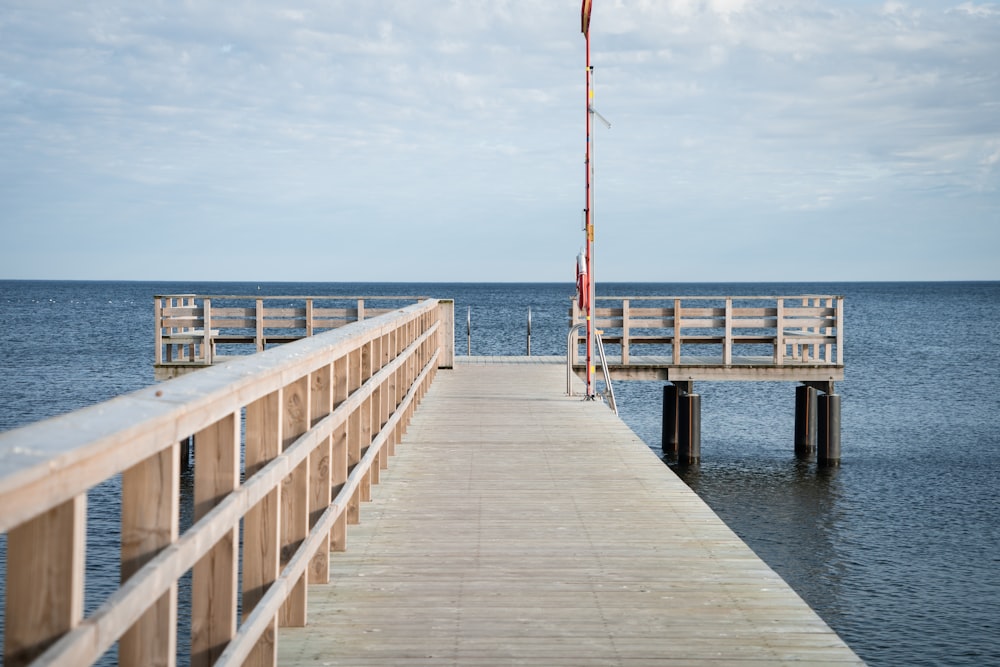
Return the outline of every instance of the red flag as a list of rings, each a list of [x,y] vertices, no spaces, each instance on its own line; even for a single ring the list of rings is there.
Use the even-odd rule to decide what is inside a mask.
[[[581,12],[582,16],[582,31],[585,36],[588,35],[590,22],[592,4],[592,0],[583,0]]]

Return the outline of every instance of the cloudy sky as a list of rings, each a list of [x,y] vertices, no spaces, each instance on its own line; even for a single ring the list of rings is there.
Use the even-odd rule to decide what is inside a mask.
[[[574,258],[583,246],[585,79],[579,0],[333,0],[211,2],[150,0],[2,0],[0,15],[0,278],[383,281],[571,281]],[[688,281],[1000,279],[1000,3],[950,0],[594,0],[591,36],[597,110],[613,124],[595,129],[598,280]]]

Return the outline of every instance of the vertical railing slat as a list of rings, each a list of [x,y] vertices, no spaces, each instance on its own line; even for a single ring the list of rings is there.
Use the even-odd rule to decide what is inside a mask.
[[[360,406],[351,412],[348,418],[347,436],[348,454],[348,470],[351,471],[361,460],[362,424],[362,416]],[[362,384],[362,349],[358,347],[349,354],[348,387],[349,394],[353,394]],[[347,523],[353,525],[359,523],[360,515],[360,491],[356,488],[349,502],[346,513],[347,517]]]
[[[372,441],[372,413],[373,405],[372,394],[364,398],[360,407],[360,452],[359,459],[364,456]],[[370,341],[362,346],[361,363],[361,380],[362,384],[368,381],[374,373],[373,365],[374,355],[374,341]],[[359,488],[359,501],[364,502],[371,501],[371,469],[363,475]]]
[[[331,497],[335,497],[346,482],[348,473],[348,459],[347,422],[345,421],[334,429],[332,436],[331,449]],[[333,408],[337,407],[346,400],[348,396],[349,356],[345,355],[334,362],[333,371]],[[333,527],[330,538],[330,550],[337,552],[346,551],[346,539],[347,511],[340,514]]]
[[[282,482],[280,531],[281,535],[281,562],[283,567],[289,561],[309,532],[309,459],[305,458]],[[285,387],[282,403],[282,430],[283,450],[309,429],[309,376],[304,376]],[[303,574],[294,585],[279,613],[279,627],[303,627],[306,622],[307,595],[306,578]]]
[[[682,312],[680,299],[674,299],[673,322],[672,361],[674,365],[679,365],[681,361],[681,318]]]
[[[236,633],[237,615],[238,564],[238,526],[234,526],[194,567],[192,576],[191,645],[191,667],[198,667],[212,665]],[[195,435],[194,499],[194,521],[198,521],[239,485],[239,419],[235,413],[224,418]]]
[[[630,303],[629,299],[623,299],[622,304],[622,329],[621,352],[621,361],[624,366],[630,363],[630,330],[631,326],[630,319]]]
[[[844,324],[844,301],[843,297],[837,297],[836,302],[836,359],[835,363],[839,365],[843,365],[844,355],[844,332],[843,328]]]
[[[243,594],[242,614],[244,621],[278,576],[280,560],[279,511],[281,486],[278,486],[248,512],[244,519],[243,574],[242,590]],[[281,453],[282,421],[280,415],[282,393],[280,389],[249,404],[246,408],[245,457],[245,475],[248,479]],[[277,664],[277,619],[273,619],[268,630],[261,636],[245,664],[257,667],[267,667]]]
[[[832,363],[832,358],[833,348],[832,343],[827,343],[825,347],[825,354],[824,361],[827,363]],[[833,298],[828,298],[825,303],[825,307],[829,310],[833,311],[834,302]],[[827,327],[823,329],[826,336],[831,336],[833,333],[833,327]],[[824,317],[828,322],[834,317],[831,315],[825,315]]]
[[[12,667],[27,665],[62,635],[76,626],[82,618],[84,603],[84,571],[86,540],[86,495],[80,495],[10,530],[7,536],[7,555],[4,651],[3,664]]]
[[[163,363],[162,337],[163,333],[163,299],[158,296],[154,296],[154,364],[158,366]]]
[[[380,433],[392,414],[394,407],[391,402],[394,391],[394,384],[391,374],[383,381],[380,395],[381,399],[377,432]],[[382,368],[386,367],[391,361],[394,355],[392,348],[393,342],[393,336],[391,332],[383,335],[382,352]],[[380,453],[379,460],[381,469],[388,469],[388,459],[392,445],[388,443]]]
[[[255,342],[257,351],[260,352],[265,349],[264,328],[264,300],[259,298],[255,302]]]
[[[214,352],[213,348],[211,326],[212,328],[211,305],[211,299],[207,297],[203,299],[203,328],[204,326],[202,355],[205,363],[211,365],[213,362]]]
[[[723,358],[724,365],[728,366],[732,364],[733,350],[733,302],[732,298],[726,298],[725,302],[724,329]]]
[[[784,298],[778,298],[776,305],[776,324],[775,347],[775,365],[783,365],[786,353],[786,347],[784,335]]]
[[[320,516],[330,504],[331,497],[332,436],[327,436],[310,455],[309,460],[310,477],[309,482],[309,529],[313,528]],[[329,363],[313,373],[311,377],[310,404],[310,421],[313,426],[331,413],[333,392],[332,379],[333,366]],[[310,564],[308,583],[329,583],[329,568],[330,538],[328,533],[320,549],[315,554]]]
[[[122,472],[121,557],[121,579],[123,583],[147,562],[177,539],[179,526],[179,443],[175,443],[159,453]],[[119,640],[119,664],[125,666],[161,665],[170,667],[176,664],[177,585],[175,581],[169,589]]]

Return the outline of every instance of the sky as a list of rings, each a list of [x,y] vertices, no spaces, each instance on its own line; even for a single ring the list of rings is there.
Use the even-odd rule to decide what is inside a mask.
[[[0,279],[319,281],[572,281],[576,255],[584,248],[586,77],[579,0],[327,0],[319,1],[1,0],[0,5]],[[594,129],[595,275],[601,281],[711,282],[721,281],[1000,280],[1000,3],[975,1],[761,0],[593,0],[590,34],[596,110],[612,124]]]

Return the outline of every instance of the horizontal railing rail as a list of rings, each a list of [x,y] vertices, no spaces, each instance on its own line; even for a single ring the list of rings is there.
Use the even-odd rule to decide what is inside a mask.
[[[351,323],[380,315],[427,298],[417,296],[289,296],[172,294],[154,296],[155,365],[186,364],[212,365],[220,345],[251,346],[261,352],[270,345],[290,342]]]
[[[767,349],[772,365],[798,364],[843,365],[843,296],[809,295],[777,297],[747,296],[739,297],[686,296],[598,297],[594,314],[596,327],[602,330],[604,344],[620,348],[620,364],[632,364],[633,346],[670,346],[666,363],[684,365],[683,347],[690,345],[713,345],[722,352],[717,356],[723,365],[732,365],[740,350],[754,350],[750,346]],[[585,324],[585,317],[574,298],[570,312],[571,326]],[[576,337],[570,351],[574,363],[578,363],[578,346],[584,339],[582,334]]]
[[[276,664],[277,627],[306,624],[306,584],[328,581],[330,553],[346,549],[346,525],[359,522],[359,504],[366,501],[437,369],[453,365],[454,302],[429,299],[383,315],[179,378],[73,413],[0,434],[0,531],[7,532],[7,554],[4,665],[74,665],[94,663],[117,642],[119,665],[176,664],[178,580],[191,571],[191,665]],[[121,508],[120,587],[85,618],[83,608],[87,492],[119,474]],[[190,529],[179,532],[179,442],[194,436],[194,519]]]

